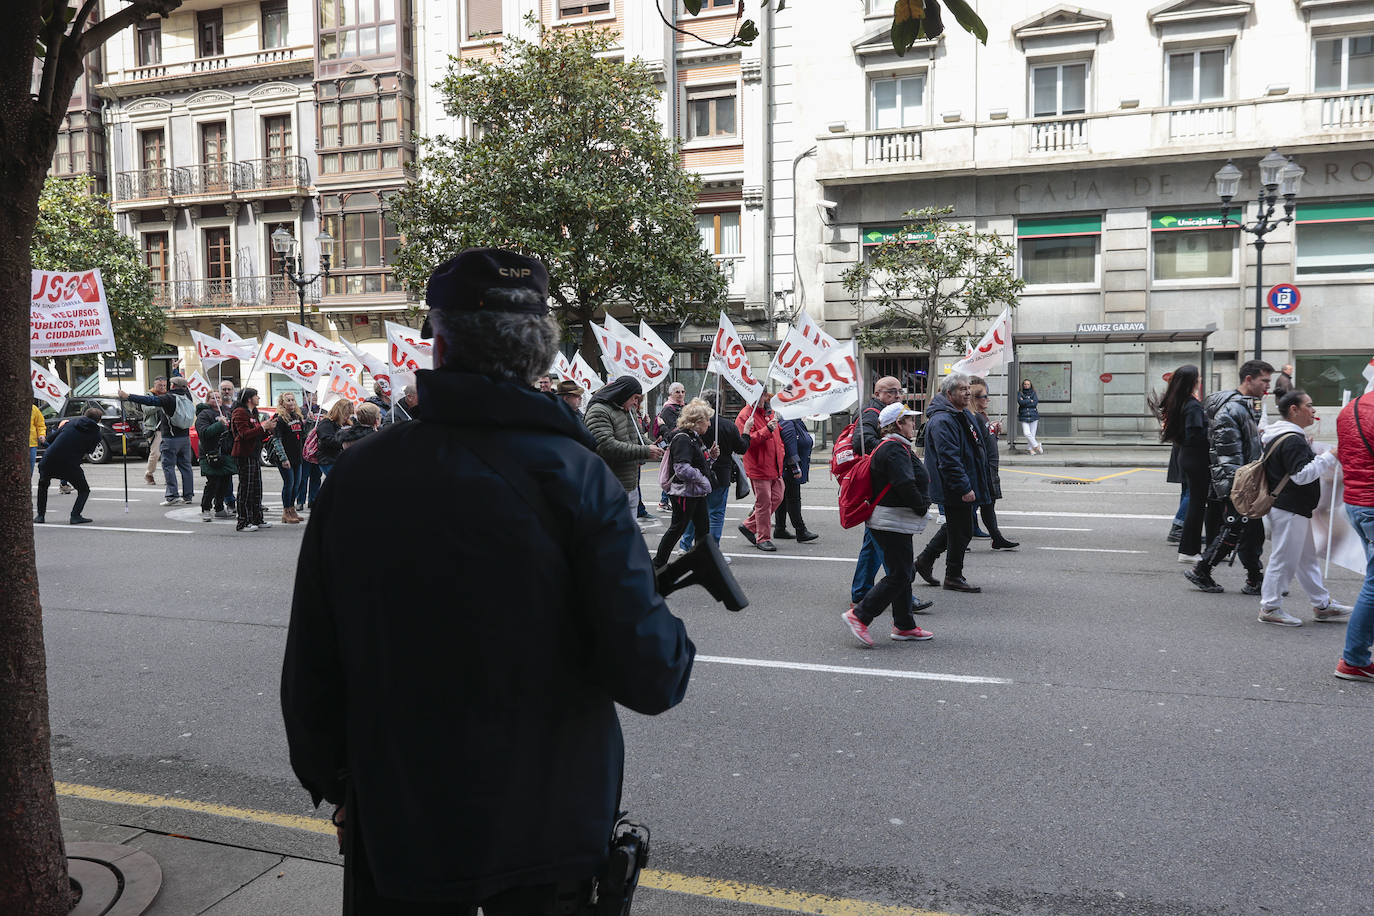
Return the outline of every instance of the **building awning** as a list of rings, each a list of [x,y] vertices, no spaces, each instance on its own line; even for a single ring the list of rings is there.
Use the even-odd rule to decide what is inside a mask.
[[[1013,331],[1013,347],[1042,344],[1131,343],[1202,343],[1216,331],[1215,327],[1196,329],[1110,331],[1096,332],[1072,332],[1032,333]]]

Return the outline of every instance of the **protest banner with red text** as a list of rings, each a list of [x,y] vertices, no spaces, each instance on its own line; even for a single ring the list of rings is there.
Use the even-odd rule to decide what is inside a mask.
[[[215,338],[191,329],[190,334],[201,365],[207,371],[224,361],[234,359],[247,363],[253,362],[254,354],[246,341],[230,342]]]
[[[582,356],[579,349],[574,356],[569,365],[569,378],[574,381],[588,393],[594,392],[604,386],[604,382]]]
[[[625,330],[623,325],[610,318],[611,326],[607,327],[593,326],[602,352],[602,361],[607,370],[608,378],[630,376],[636,379],[646,393],[667,379],[668,363],[665,355],[655,352],[649,344]]]
[[[215,390],[204,376],[198,371],[191,374],[187,379],[188,389],[194,398],[199,402],[207,402],[209,397]]]
[[[822,350],[805,337],[799,328],[791,327],[785,337],[782,344],[770,365],[769,376],[785,383],[791,382],[810,366],[824,363],[834,354]]]
[[[285,375],[297,382],[307,392],[314,392],[320,379],[328,369],[333,357],[295,343],[280,335],[269,331],[264,336],[256,361],[248,374],[252,375],[260,369]]]
[[[721,311],[717,333],[713,341],[708,370],[717,373],[736,390],[748,405],[756,404],[765,387],[753,376],[747,352],[740,337],[733,324],[725,313]]]
[[[953,365],[950,372],[971,375],[989,375],[992,370],[1006,366],[1012,359],[1011,309],[1006,308],[967,356]]]
[[[346,349],[368,374],[372,378],[373,382],[381,385],[383,393],[389,397],[391,390],[391,375],[390,370],[385,359],[375,356],[355,347],[346,341],[341,341]]]
[[[327,410],[340,399],[348,399],[355,407],[366,400],[365,390],[356,382],[356,373],[350,373],[341,366],[335,365],[327,374],[322,377],[319,401],[321,408]]]
[[[45,357],[110,352],[116,349],[114,331],[99,268],[78,272],[31,270],[31,303],[30,356]]]
[[[33,396],[49,404],[56,412],[60,413],[67,399],[70,389],[60,378],[38,363],[31,360],[31,384]]]
[[[801,309],[795,326],[804,338],[822,351],[828,351],[837,346],[837,340],[827,333],[814,321],[806,310]]]
[[[771,406],[775,413],[783,419],[797,419],[809,416],[836,413],[846,410],[859,400],[859,367],[856,345],[852,341],[849,345],[835,348],[828,353],[829,359],[823,363],[807,367],[792,383],[792,391],[780,391],[772,397]]]
[[[571,372],[571,364],[561,351],[557,351],[555,354],[554,364],[550,367],[549,374],[558,376],[559,379],[569,379]]]

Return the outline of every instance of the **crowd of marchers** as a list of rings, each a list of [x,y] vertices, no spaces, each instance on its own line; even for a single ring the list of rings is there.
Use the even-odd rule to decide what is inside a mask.
[[[1315,441],[1307,431],[1319,420],[1311,396],[1293,385],[1291,365],[1279,371],[1263,360],[1249,360],[1240,367],[1237,387],[1202,396],[1199,368],[1185,364],[1171,374],[1165,393],[1154,403],[1162,420],[1161,440],[1172,443],[1168,480],[1181,484],[1181,500],[1167,540],[1179,545],[1178,561],[1189,566],[1183,576],[1203,593],[1222,593],[1226,589],[1213,575],[1223,565],[1239,559],[1246,575],[1240,593],[1259,597],[1258,621],[1282,627],[1301,627],[1304,619],[1285,610],[1282,602],[1295,578],[1310,603],[1312,622],[1346,625],[1346,643],[1334,676],[1351,681],[1374,681],[1371,647],[1374,642],[1374,391],[1349,401],[1338,415],[1336,448]],[[1334,600],[1324,581],[1311,520],[1322,499],[1322,478],[1332,479],[1339,468],[1343,475],[1343,509],[1365,552],[1365,579],[1353,608]],[[1273,381],[1277,418],[1269,416],[1264,402]],[[1262,561],[1267,527],[1272,539],[1267,566]]]

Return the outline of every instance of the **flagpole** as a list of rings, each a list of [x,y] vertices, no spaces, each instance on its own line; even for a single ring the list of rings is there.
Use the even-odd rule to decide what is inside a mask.
[[[124,406],[124,399],[119,397],[121,425],[125,431],[120,434],[122,459],[124,490],[124,511],[127,515],[129,511],[127,449],[127,423]]]
[[[1328,522],[1327,541],[1325,555],[1325,565],[1323,573],[1323,580],[1329,575],[1329,569],[1334,529],[1334,518],[1336,510],[1336,489],[1339,484],[1342,470],[1341,466],[1337,464],[1332,484],[1330,506],[1328,514]]]

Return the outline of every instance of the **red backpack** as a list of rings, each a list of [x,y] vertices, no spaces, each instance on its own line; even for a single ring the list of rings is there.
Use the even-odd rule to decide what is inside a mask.
[[[856,461],[861,457],[855,451],[853,441],[857,431],[857,426],[861,423],[864,411],[861,411],[857,420],[847,425],[837,437],[832,448],[830,470],[833,480],[842,481],[850,473]],[[872,410],[875,408],[869,407],[863,410]]]
[[[890,489],[890,485],[886,486],[875,496],[873,492],[873,482],[871,472],[871,460],[881,446],[889,440],[883,440],[869,452],[853,460],[848,475],[840,480],[839,499],[839,519],[843,528],[849,529],[865,522],[871,517],[875,507]]]

